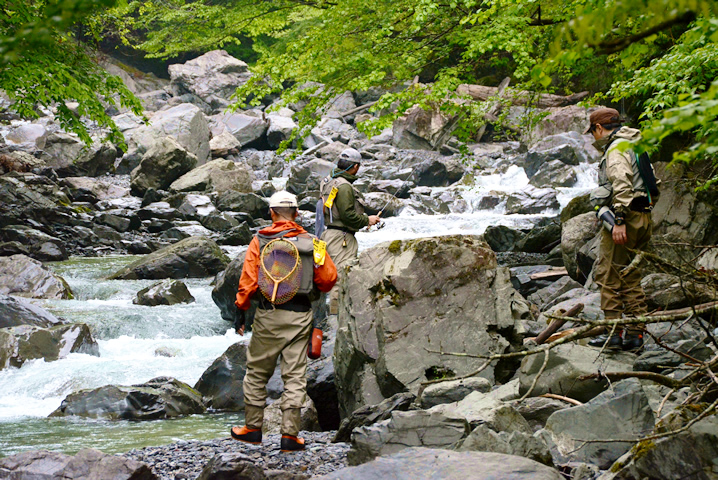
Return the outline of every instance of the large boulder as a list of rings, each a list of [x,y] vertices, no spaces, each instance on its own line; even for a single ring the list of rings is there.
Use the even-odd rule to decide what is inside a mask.
[[[269,202],[264,198],[254,193],[247,193],[234,190],[229,190],[219,194],[216,202],[217,208],[222,211],[243,212],[254,218],[270,219],[269,208]]]
[[[186,384],[170,377],[159,377],[142,384],[127,386],[119,386],[109,385],[94,389],[82,390],[68,395],[50,417],[75,416],[116,420],[151,420],[171,418],[186,415],[204,413],[205,407],[202,401],[201,394]]]
[[[572,217],[562,224],[561,235],[561,249],[564,265],[569,275],[572,279],[580,281],[585,278],[588,272],[580,273],[578,256],[580,249],[600,233],[601,224],[598,222],[594,213],[590,212]]]
[[[369,426],[379,422],[390,418],[393,411],[408,411],[417,396],[407,392],[403,392],[395,395],[387,399],[376,405],[366,405],[356,410],[349,416],[342,420],[341,424],[332,442],[349,442],[351,439],[351,433],[355,428],[363,426]]]
[[[455,452],[444,450],[425,448],[410,448],[391,455],[384,456],[365,464],[338,470],[330,474],[318,477],[318,480],[361,480],[374,479],[415,480],[425,478],[436,480],[562,480],[564,477],[554,469],[528,459],[512,455],[484,452]]]
[[[186,173],[169,185],[169,190],[173,192],[207,191],[222,192],[229,190],[234,190],[242,192],[251,192],[252,188],[253,172],[243,165],[238,164],[231,160],[217,159],[200,166]]]
[[[449,137],[456,125],[453,117],[446,115],[437,108],[430,111],[425,110],[416,105],[411,108],[401,117],[394,121],[392,144],[399,148],[417,150],[437,150]]]
[[[131,190],[134,195],[142,197],[151,188],[158,190],[165,190],[177,179],[197,166],[197,157],[190,153],[175,140],[167,136],[157,141],[144,155],[139,165],[131,172]]]
[[[72,291],[65,280],[48,269],[40,262],[24,255],[14,255],[7,257],[0,257],[0,293],[5,294],[40,299],[73,299]]]
[[[216,115],[210,118],[211,131],[213,135],[219,135],[223,132],[227,132],[234,136],[239,142],[242,147],[254,146],[264,139],[268,128],[268,121],[261,115],[251,110],[246,112],[224,113]]]
[[[500,332],[507,334],[517,327],[513,306],[526,303],[511,286],[508,269],[496,267],[496,257],[490,247],[477,236],[445,236],[382,244],[361,253],[358,264],[340,282],[337,344],[334,357],[340,406],[344,416],[365,404],[377,403],[399,392],[406,391],[416,392],[421,382],[441,376],[467,374],[484,363],[479,359],[441,355],[438,350],[483,355],[503,352],[510,343]],[[493,365],[482,372],[483,376],[493,381],[494,369]]]
[[[243,85],[251,76],[246,63],[233,57],[223,50],[215,50],[206,53],[183,64],[174,64],[169,66],[168,70],[172,85],[177,87],[180,93],[192,93],[210,106],[213,110],[221,110],[229,105],[231,97],[239,86]]]
[[[267,138],[268,145],[275,149],[279,147],[282,142],[288,140],[297,125],[291,117],[289,117],[277,114],[271,114],[267,116],[268,123]]]
[[[560,205],[557,199],[557,191],[552,188],[536,188],[532,186],[528,186],[523,189],[509,195],[506,205],[506,214],[537,214],[545,212],[547,210],[555,210],[559,209]]]
[[[48,135],[40,158],[46,166],[52,168],[60,177],[71,176],[87,176],[96,177],[114,171],[114,163],[117,156],[117,150],[110,142],[103,143],[95,141],[92,145],[88,146],[76,136],[62,132],[57,132]]]
[[[105,479],[122,480],[157,480],[158,478],[147,464],[120,456],[108,454],[92,449],[82,449],[74,457],[62,453],[39,450],[28,451],[0,459],[0,474],[6,479],[45,480],[55,479],[74,480]]]
[[[585,404],[555,412],[546,422],[546,429],[555,445],[554,447],[561,462],[576,461],[594,464],[603,469],[609,468],[611,464],[632,447],[631,442],[617,442],[612,440],[624,438],[638,438],[651,432],[655,423],[655,416],[649,404],[646,394],[637,379],[627,379],[614,384],[609,389]],[[609,440],[604,442],[595,440]]]
[[[62,204],[69,205],[70,200],[51,179],[42,176],[27,174],[9,174],[0,177],[0,227],[6,227],[12,225],[17,225],[26,229],[31,227],[24,226],[30,218],[43,224],[50,224],[57,219],[58,212],[63,212],[67,210]],[[24,241],[6,237],[5,233],[0,233],[0,238],[5,241],[17,240],[25,245]]]
[[[24,299],[0,293],[0,328],[12,327],[23,325],[30,325],[44,328],[64,323],[63,321],[42,308]]]
[[[596,379],[582,380],[578,377],[595,373],[600,372],[620,372],[631,371],[635,356],[627,353],[601,354],[599,359],[600,349],[573,344],[564,344],[549,350],[549,359],[543,372],[531,391],[531,396],[537,396],[547,393],[552,393],[566,396],[583,402],[587,402],[601,393],[607,388],[608,383],[605,379],[597,381]],[[519,371],[520,387],[520,394],[524,394],[531,388],[536,376],[544,363],[544,354],[529,355],[523,360]]]
[[[244,409],[244,401],[243,382],[246,372],[246,360],[247,342],[238,342],[232,345],[205,370],[194,387],[202,396],[207,407],[215,410],[238,411]]]
[[[182,282],[178,280],[163,280],[139,291],[133,300],[133,304],[149,306],[166,305],[174,305],[180,303],[191,303],[195,302],[195,298],[190,293],[186,285]]]
[[[104,200],[115,199],[128,196],[130,192],[128,188],[118,186],[112,183],[98,178],[88,177],[66,177],[59,183],[64,187],[69,188],[71,196],[77,201],[84,201],[84,198],[93,198],[97,200]]]
[[[438,156],[432,156],[413,167],[413,180],[417,185],[422,186],[435,187],[448,186],[460,180],[464,174],[464,169],[460,160],[456,157],[446,157]]]
[[[20,367],[27,361],[41,358],[48,362],[64,358],[71,353],[83,353],[99,357],[99,348],[90,331],[89,327],[84,324],[67,324],[44,328],[28,325],[23,325],[5,328],[0,331],[12,337],[0,343],[5,343],[5,354],[0,353],[0,357],[5,357],[4,365],[0,361],[0,369],[7,366]]]
[[[190,237],[156,251],[133,262],[108,277],[110,279],[144,279],[187,278],[208,277],[216,274],[226,268],[230,261],[215,242],[205,237]]]
[[[348,453],[347,460],[350,465],[356,465],[370,461],[377,457],[388,455],[410,447],[423,447],[443,449],[448,449],[468,435],[469,431],[469,426],[465,419],[448,417],[438,412],[420,410],[404,412],[393,411],[390,418],[370,426],[355,428],[352,434],[352,448]]]
[[[546,109],[549,115],[541,119],[532,130],[528,131],[528,138],[524,139],[530,144],[550,136],[572,132],[582,133],[589,124],[590,113],[594,110],[601,107],[583,107],[574,105],[563,107],[554,107]],[[594,140],[586,140],[590,143]],[[590,135],[585,136],[590,138]]]

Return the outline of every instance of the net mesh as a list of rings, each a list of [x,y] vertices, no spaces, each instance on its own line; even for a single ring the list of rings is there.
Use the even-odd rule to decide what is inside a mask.
[[[258,280],[259,291],[273,304],[282,304],[292,299],[296,294],[300,286],[301,278],[301,260],[296,246],[291,242],[281,238],[272,240],[265,246],[260,255],[260,266]]]

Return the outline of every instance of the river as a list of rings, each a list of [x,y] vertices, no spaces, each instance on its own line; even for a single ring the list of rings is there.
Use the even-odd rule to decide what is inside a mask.
[[[241,339],[221,316],[211,297],[211,278],[184,281],[197,302],[190,304],[150,307],[133,305],[132,300],[138,290],[155,282],[150,280],[105,280],[104,277],[135,259],[129,255],[97,258],[76,258],[48,265],[66,280],[75,294],[75,299],[40,302],[51,312],[70,321],[89,324],[99,345],[100,357],[74,353],[64,359],[49,363],[39,360],[27,362],[20,368],[0,369],[0,457],[28,450],[47,449],[72,454],[83,448],[92,447],[108,453],[124,452],[139,447],[165,444],[183,440],[203,440],[228,436],[228,427],[242,422],[242,413],[194,415],[178,419],[138,422],[93,420],[74,418],[47,418],[67,395],[75,391],[110,384],[127,385],[141,383],[159,376],[172,376],[193,386],[206,368],[231,345]],[[491,191],[517,191],[529,183],[522,168],[510,167],[505,174],[480,176],[473,187],[461,187],[463,199],[469,207],[465,212],[436,215],[417,214],[407,209],[398,217],[386,218],[384,228],[357,234],[360,251],[386,241],[452,234],[481,234],[489,225],[505,225],[517,228],[530,228],[539,218],[559,213],[554,210],[535,215],[506,215],[502,204],[490,210],[477,209],[480,199]],[[595,165],[582,164],[574,168],[580,180],[574,188],[558,188],[561,208],[572,198],[591,189],[595,181]],[[233,258],[241,250],[233,247],[226,252]]]

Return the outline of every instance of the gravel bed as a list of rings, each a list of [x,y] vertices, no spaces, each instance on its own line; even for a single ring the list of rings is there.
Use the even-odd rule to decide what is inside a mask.
[[[283,470],[288,472],[316,476],[324,475],[347,466],[347,452],[351,446],[347,443],[330,443],[336,432],[302,432],[301,436],[305,439],[307,446],[304,452],[282,453],[279,446],[281,435],[268,435],[264,437],[262,446],[257,446],[236,441],[230,438],[218,439],[207,441],[185,441],[157,447],[147,447],[140,449],[134,449],[121,456],[147,463],[161,480],[196,479],[210,459],[219,454],[234,453],[243,454],[251,458],[264,470]]]

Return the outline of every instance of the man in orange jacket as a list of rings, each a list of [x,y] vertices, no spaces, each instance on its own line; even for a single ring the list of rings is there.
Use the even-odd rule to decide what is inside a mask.
[[[234,439],[255,444],[261,444],[263,417],[267,395],[266,386],[276,367],[277,362],[281,354],[281,374],[284,386],[281,402],[282,417],[281,432],[281,451],[304,450],[304,439],[298,437],[300,425],[300,410],[304,403],[306,395],[307,348],[313,326],[312,321],[311,300],[318,298],[318,292],[329,292],[337,281],[337,270],[324,245],[295,222],[298,213],[296,196],[281,190],[272,196],[269,203],[272,225],[258,232],[250,243],[245,259],[235,303],[239,310],[240,322],[238,333],[244,334],[243,320],[253,296],[260,301],[254,320],[253,331],[247,352],[247,371],[243,383],[245,407],[245,426],[231,428],[231,435]],[[258,292],[262,249],[274,238],[282,238],[296,243],[300,256],[302,269],[311,268],[313,272],[298,273],[303,280],[294,296],[284,303],[273,302]]]

